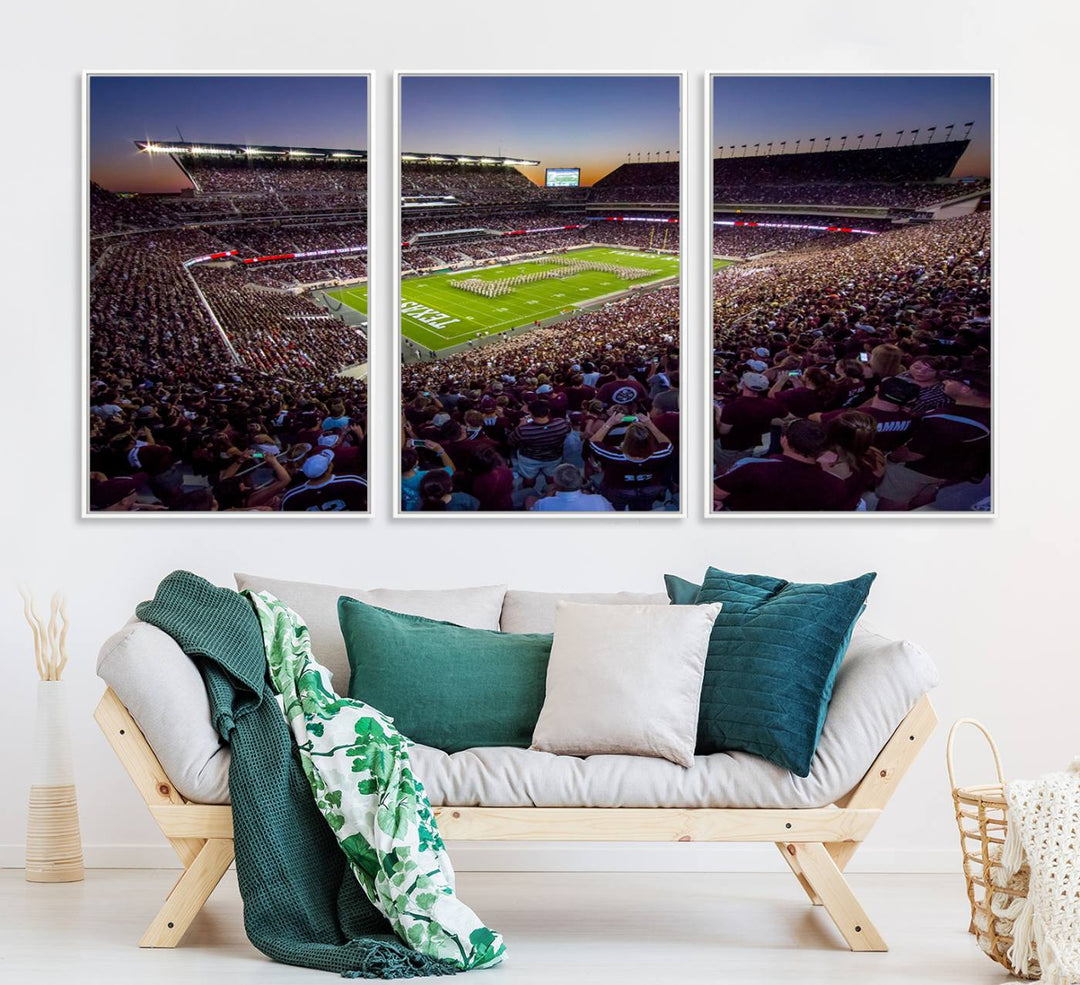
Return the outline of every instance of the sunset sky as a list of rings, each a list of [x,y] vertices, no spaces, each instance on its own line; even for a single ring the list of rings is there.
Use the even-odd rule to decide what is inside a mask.
[[[520,169],[540,185],[547,167],[581,167],[581,184],[589,185],[627,160],[627,155],[665,159],[677,160],[679,144],[679,80],[677,76],[404,76],[401,81],[401,150],[405,152],[507,156],[541,161],[538,167]]]
[[[972,142],[955,170],[955,176],[990,176],[992,136],[991,84],[988,76],[716,76],[713,81],[713,152],[736,144],[738,156],[744,143],[753,155],[753,144],[761,144],[761,154],[770,140],[775,154],[780,141],[787,141],[787,152],[793,152],[795,139],[801,139],[801,152],[808,151],[808,139],[816,136],[815,151],[822,151],[825,137],[832,136],[831,150],[838,150],[841,136],[849,135],[848,148],[854,148],[859,132],[869,136],[862,146],[873,147],[875,133],[882,131],[881,146],[895,146],[898,130],[906,131],[901,143],[911,143],[913,129],[919,128],[918,143],[926,142],[928,126],[937,126],[934,142],[944,141],[946,124],[954,123],[953,138],[963,137],[966,122],[975,121],[970,136]]]
[[[191,187],[181,171],[168,157],[139,154],[132,142],[139,139],[178,139],[177,127],[188,141],[322,147],[366,150],[368,93],[366,76],[308,76],[93,76],[90,80],[90,178],[104,187],[113,191],[174,192]]]

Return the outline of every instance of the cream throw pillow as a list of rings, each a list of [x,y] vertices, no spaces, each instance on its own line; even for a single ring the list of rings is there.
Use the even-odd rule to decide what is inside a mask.
[[[582,604],[562,601],[557,604],[553,644],[547,672],[545,700],[534,731],[532,749],[558,754],[582,756],[607,754],[661,757],[688,768],[693,765],[702,683],[709,638],[722,603],[688,606]]]

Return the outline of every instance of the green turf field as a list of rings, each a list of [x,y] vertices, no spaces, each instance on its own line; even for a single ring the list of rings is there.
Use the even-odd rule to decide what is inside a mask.
[[[577,304],[678,276],[678,257],[611,248],[590,248],[568,252],[572,258],[661,271],[656,276],[636,281],[623,281],[610,274],[594,271],[518,286],[507,295],[490,299],[449,286],[449,281],[476,278],[492,281],[522,273],[537,272],[557,267],[541,258],[530,262],[520,262],[467,271],[462,270],[406,279],[401,284],[401,331],[405,336],[427,349],[440,350],[481,337],[569,312]],[[363,286],[328,292],[333,297],[362,312],[367,313],[367,287]]]
[[[713,258],[713,271],[715,271],[734,264],[737,261]]]

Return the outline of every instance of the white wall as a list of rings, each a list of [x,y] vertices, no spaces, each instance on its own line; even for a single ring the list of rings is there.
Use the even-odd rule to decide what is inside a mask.
[[[3,732],[10,744],[0,759],[0,862],[20,862],[33,710],[33,663],[13,584],[24,579],[43,593],[63,585],[71,595],[71,699],[84,838],[89,861],[137,861],[168,856],[106,846],[161,846],[161,840],[89,715],[102,687],[93,672],[96,649],[171,568],[188,567],[226,585],[234,569],[357,584],[415,586],[511,582],[519,587],[658,589],[664,570],[696,577],[708,563],[806,580],[833,580],[878,570],[870,611],[875,622],[928,647],[945,677],[935,699],[943,722],[974,714],[993,727],[1014,776],[1058,768],[1080,748],[1078,717],[1076,457],[1075,266],[1069,214],[1044,215],[1024,204],[1026,193],[1076,167],[1073,31],[1012,3],[913,1],[875,11],[859,2],[704,5],[624,2],[563,5],[489,3],[305,4],[266,0],[260,5],[107,3],[73,5],[20,4],[6,14],[3,197],[2,317],[8,361],[1,382],[5,443],[1,612],[9,631],[3,662]],[[301,69],[318,67],[377,71],[378,245],[389,243],[392,200],[389,187],[392,69],[687,69],[691,133],[689,243],[701,244],[704,231],[702,116],[705,72],[743,70],[998,71],[999,139],[995,174],[999,518],[990,521],[702,520],[701,462],[691,470],[688,520],[639,524],[551,521],[389,522],[390,364],[380,359],[375,427],[382,427],[374,472],[382,477],[378,515],[367,522],[96,522],[79,520],[79,345],[80,72],[93,69]],[[942,727],[873,835],[864,864],[886,867],[955,865],[953,820],[944,773]],[[704,317],[702,264],[689,262],[688,407],[699,406]],[[378,265],[374,314],[381,358],[389,352],[388,262]],[[694,864],[772,864],[771,855],[718,856],[711,848],[694,856]],[[648,865],[685,865],[690,854],[651,854]],[[690,450],[703,445],[701,414],[690,414]],[[601,864],[611,853],[591,848],[574,861]]]

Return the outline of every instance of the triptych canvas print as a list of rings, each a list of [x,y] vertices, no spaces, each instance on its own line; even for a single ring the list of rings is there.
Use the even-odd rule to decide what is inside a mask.
[[[436,515],[677,518],[687,514],[688,477],[705,465],[707,515],[988,515],[991,511],[991,79],[986,76],[711,76],[708,83],[706,196],[687,194],[686,79],[680,74],[401,74],[396,78],[393,165],[369,185],[371,79],[367,74],[94,75],[87,88],[85,515],[364,515],[387,500],[401,520]],[[687,272],[706,276],[708,325],[685,325]],[[709,249],[687,241],[686,202],[705,202]],[[386,197],[396,201],[394,229],[371,234],[368,217]],[[368,391],[391,387],[395,419],[380,419]],[[371,271],[392,270],[392,306],[377,296],[383,281]],[[689,444],[689,420],[705,421],[704,442]]]

